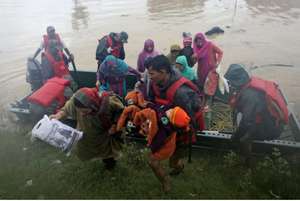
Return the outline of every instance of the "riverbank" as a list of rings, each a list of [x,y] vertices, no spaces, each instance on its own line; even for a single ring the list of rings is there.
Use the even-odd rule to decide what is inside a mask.
[[[125,147],[122,156],[113,172],[105,171],[103,165],[100,161],[96,161],[83,163],[74,156],[69,157],[55,149],[39,141],[32,142],[29,134],[25,132],[24,128],[13,131],[0,130],[0,158],[1,162],[0,169],[0,199],[7,199],[255,199],[300,198],[300,176],[296,166],[292,166],[276,151],[268,158],[262,157],[252,170],[242,165],[241,160],[234,152],[226,153],[218,153],[203,151],[198,154],[194,153],[192,164],[187,164],[183,174],[176,177],[171,177],[172,191],[166,194],[161,191],[160,186],[147,164],[145,149],[138,149],[135,145],[129,144]]]

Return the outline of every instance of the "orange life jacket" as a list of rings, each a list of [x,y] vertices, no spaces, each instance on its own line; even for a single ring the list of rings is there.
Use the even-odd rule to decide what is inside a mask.
[[[47,59],[49,61],[52,68],[54,72],[54,76],[61,77],[62,77],[69,74],[69,70],[65,64],[63,57],[63,52],[59,50],[59,55],[61,58],[61,60],[60,61],[56,61],[49,51],[45,51],[43,54]]]
[[[49,46],[49,36],[47,35],[43,35],[44,45],[45,51],[47,51]],[[62,43],[60,38],[58,34],[55,34],[55,38],[57,42],[58,45],[61,46],[62,46]]]
[[[265,99],[267,104],[267,108],[271,115],[271,116],[275,118],[277,124],[278,126],[279,122],[283,122],[288,125],[289,118],[289,114],[286,102],[279,89],[277,84],[274,82],[268,80],[264,80],[260,78],[256,77],[251,77],[251,78],[250,82],[243,87],[242,90],[248,88],[252,88],[259,91],[263,92],[265,95]],[[231,104],[234,108],[235,106],[240,94],[236,94],[235,96],[231,97],[230,105]],[[261,123],[258,121],[262,118],[258,116],[255,118],[257,119],[257,123]]]
[[[57,109],[61,108],[65,103],[66,99],[64,95],[65,88],[70,85],[70,81],[61,78],[55,77],[52,78],[47,80],[47,81],[43,86],[28,97],[27,100],[30,102],[38,104],[44,107],[48,107],[56,100],[58,103],[58,107]]]
[[[196,85],[195,85],[189,80],[184,77],[181,77],[170,86],[167,90],[165,99],[161,98],[160,90],[159,89],[156,84],[152,83],[152,87],[154,94],[155,98],[154,100],[156,104],[161,105],[173,105],[174,95],[175,97],[176,92],[182,85],[186,85],[187,86],[193,90],[198,93],[198,89]],[[204,129],[206,127],[205,126],[202,107],[201,109],[200,107],[199,111],[196,112],[195,117],[194,117],[198,125],[198,127],[200,131]],[[183,136],[179,136],[176,138],[180,141],[183,141],[187,143],[189,141],[188,136],[189,135],[181,135]],[[195,136],[193,135],[192,141],[195,142],[196,140]]]

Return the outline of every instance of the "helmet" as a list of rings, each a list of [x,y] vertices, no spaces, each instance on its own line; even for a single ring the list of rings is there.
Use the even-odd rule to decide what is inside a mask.
[[[121,33],[120,31],[120,39],[123,43],[127,43],[128,38],[128,34],[126,32],[122,31]]]

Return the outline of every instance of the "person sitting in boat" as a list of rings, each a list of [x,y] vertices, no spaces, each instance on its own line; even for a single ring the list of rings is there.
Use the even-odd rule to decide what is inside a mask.
[[[123,32],[117,33],[112,32],[98,40],[98,45],[96,51],[96,59],[98,62],[98,69],[99,67],[106,57],[108,55],[112,55],[122,60],[126,59],[125,58],[124,43],[127,43],[128,38],[128,34],[126,32],[122,31]]]
[[[43,39],[40,46],[36,51],[33,57],[34,60],[43,49],[45,53],[46,52],[47,52],[49,48],[50,42],[50,40],[55,41],[56,41],[57,47],[58,49],[62,51],[64,50],[68,56],[70,60],[73,60],[74,58],[73,54],[71,54],[69,50],[65,45],[65,44],[57,33],[55,33],[55,28],[52,26],[48,26],[46,30],[47,33],[48,34],[43,36]],[[68,64],[67,59],[64,54],[64,60],[66,64]]]
[[[65,79],[70,81],[72,90],[76,92],[77,86],[77,84],[73,79],[69,71],[68,67],[65,63],[64,59],[63,52],[58,48],[56,40],[50,40],[49,42],[49,46],[46,51],[42,53],[41,71],[42,77],[44,83],[49,79],[53,77],[56,77]]]
[[[210,41],[208,41],[203,33],[197,33],[194,38],[193,44],[193,48],[194,54],[193,56],[196,60],[198,64],[197,70],[198,84],[200,88],[203,88],[208,75],[211,71],[215,71],[217,67],[220,63],[222,59],[223,55],[223,51],[218,47]]]
[[[108,55],[105,59],[101,64],[97,72],[97,80],[96,85],[99,89],[100,92],[105,91],[112,91],[119,95],[119,96],[124,97],[127,93],[127,88],[126,77],[128,74],[132,74],[136,76],[138,80],[139,78],[140,80],[140,75],[138,71],[134,69],[129,66],[122,60],[112,55]]]
[[[246,162],[251,162],[250,154],[252,149],[251,144],[252,140],[270,140],[278,138],[283,130],[283,125],[288,123],[288,109],[284,99],[276,83],[249,75],[242,65],[238,64],[231,64],[224,77],[229,81],[231,98],[230,96],[230,105],[233,107],[236,121],[237,129],[232,139],[240,143],[241,152],[246,156]]]
[[[193,57],[194,51],[193,53],[192,42],[192,37],[190,33],[183,32],[183,48],[180,50],[179,55],[183,55],[186,56],[188,64],[191,67],[193,67],[196,62],[194,58]]]
[[[50,116],[50,119],[56,119],[60,120],[69,117],[77,121],[77,129],[83,131],[84,135],[82,139],[78,142],[76,150],[76,155],[83,161],[100,158],[104,163],[106,169],[111,170],[114,168],[121,149],[121,138],[120,133],[116,132],[116,127],[117,121],[124,107],[119,97],[112,93],[102,93],[100,97],[96,88],[81,88],[73,95],[71,99],[67,101],[63,108],[55,114]]]
[[[192,125],[191,127],[193,131],[200,130],[204,129],[203,109],[202,104],[202,99],[198,92],[198,87],[189,80],[181,76],[178,72],[174,71],[167,57],[163,55],[158,55],[152,59],[150,64],[148,66],[148,72],[150,80],[151,80],[149,92],[149,101],[154,103],[158,106],[168,106],[175,107],[177,106],[183,109],[188,115],[191,119]],[[178,174],[183,171],[184,166],[183,159],[186,147],[192,141],[196,141],[194,134],[191,140],[188,133],[183,133],[177,136],[176,141],[177,139],[176,149],[170,160],[170,165],[173,169],[172,174]]]
[[[189,80],[192,80],[190,81],[196,82],[197,76],[196,78],[196,74],[194,70],[194,69],[189,66],[187,61],[186,56],[178,56],[176,60],[176,66],[175,66],[181,74],[181,75]]]
[[[150,39],[147,39],[144,43],[144,47],[142,51],[139,54],[137,64],[137,68],[140,73],[144,73],[146,68],[145,67],[144,65],[147,58],[151,57],[155,57],[155,56],[159,55],[159,52],[154,49],[154,41]]]
[[[170,52],[167,56],[167,57],[169,60],[169,61],[173,67],[176,63],[176,59],[179,55],[180,51],[181,50],[180,45],[176,44],[172,45],[170,48]]]

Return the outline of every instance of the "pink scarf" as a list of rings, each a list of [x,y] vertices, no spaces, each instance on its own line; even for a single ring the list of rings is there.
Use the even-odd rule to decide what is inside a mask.
[[[209,53],[210,47],[211,49],[212,43],[209,41],[207,41],[203,33],[197,33],[195,36],[193,46],[193,50],[196,55],[198,64],[197,74],[198,76],[198,81],[201,86],[203,86],[205,81],[208,74],[211,69]],[[201,48],[197,47],[196,40],[197,38],[201,38],[203,42],[203,44]]]

